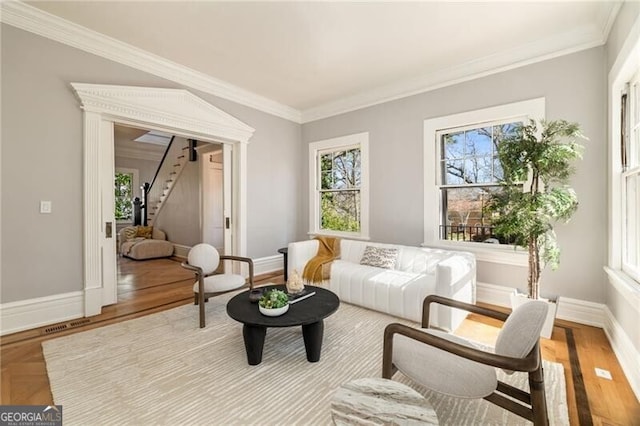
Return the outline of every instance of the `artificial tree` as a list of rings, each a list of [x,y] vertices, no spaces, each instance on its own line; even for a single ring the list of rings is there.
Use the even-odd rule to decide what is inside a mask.
[[[554,224],[559,221],[568,222],[578,206],[578,200],[574,190],[567,183],[574,170],[573,161],[582,158],[582,146],[577,139],[586,139],[581,133],[578,124],[562,120],[552,121],[538,121],[531,120],[516,127],[515,131],[501,140],[498,146],[498,155],[503,171],[500,191],[491,193],[486,209],[495,216],[493,222],[495,234],[512,239],[515,245],[528,249],[528,297],[536,300],[540,297],[539,283],[542,270],[547,263],[554,269],[558,267],[560,253],[554,230]],[[518,184],[524,182],[524,188]]]

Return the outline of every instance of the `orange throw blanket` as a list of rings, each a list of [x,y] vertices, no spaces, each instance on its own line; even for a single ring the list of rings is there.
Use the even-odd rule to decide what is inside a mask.
[[[314,283],[320,282],[327,278],[323,276],[323,266],[331,263],[335,258],[339,257],[340,238],[319,236],[315,238],[319,241],[318,251],[315,257],[309,260],[304,269],[303,276],[304,281]]]

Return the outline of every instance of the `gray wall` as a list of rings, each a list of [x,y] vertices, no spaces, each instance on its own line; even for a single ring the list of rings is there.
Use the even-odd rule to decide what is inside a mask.
[[[154,221],[154,226],[162,230],[166,233],[169,240],[174,243],[191,247],[202,241],[200,229],[200,194],[201,190],[200,181],[200,166],[199,162],[190,162],[189,160],[186,164],[171,193],[164,203],[164,205],[158,216]]]
[[[370,134],[370,232],[372,240],[417,245],[423,243],[423,123],[425,119],[545,96],[547,119],[564,119],[578,122],[590,139],[584,157],[572,182],[580,198],[580,207],[570,224],[556,227],[559,243],[563,251],[560,268],[556,271],[545,271],[542,278],[542,292],[596,302],[605,302],[603,266],[606,258],[606,146],[605,51],[600,47],[444,88],[302,125],[302,139],[305,146],[299,161],[304,165],[302,179],[305,185],[308,180],[306,150],[309,142],[366,131]],[[479,262],[478,281],[526,289],[526,268]],[[307,232],[308,200],[306,196],[302,204],[304,212],[299,233]],[[430,145],[427,150],[434,152]]]
[[[179,85],[12,27],[2,23],[1,29],[2,153],[1,163],[2,231],[2,290],[0,302],[4,303],[81,290],[83,286],[82,265],[83,218],[82,179],[82,112],[69,84],[75,82],[175,88]],[[297,223],[296,207],[301,201],[298,180],[298,162],[301,156],[300,125],[206,94],[190,91],[256,129],[248,149],[248,255],[257,258],[276,254],[277,249],[296,237]],[[39,200],[53,201],[53,213],[46,215],[39,215]]]
[[[629,34],[630,29],[640,15],[640,1],[625,1],[621,7],[614,23],[610,31],[606,46],[607,56],[607,71],[609,71],[613,65],[622,46]]]

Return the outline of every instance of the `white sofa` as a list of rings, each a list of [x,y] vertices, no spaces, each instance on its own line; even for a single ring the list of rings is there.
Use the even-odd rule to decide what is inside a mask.
[[[423,302],[426,295],[435,294],[470,303],[475,303],[476,264],[474,254],[457,251],[449,251],[427,248],[342,239],[340,243],[341,249],[340,258],[333,261],[330,280],[324,285],[339,296],[342,301],[421,323]],[[294,270],[301,274],[307,262],[317,254],[318,240],[308,240],[288,244],[288,271],[290,276]],[[388,269],[359,264],[367,246],[397,249],[397,259],[393,269]],[[455,330],[466,317],[467,312],[433,304],[430,319],[431,324],[447,330]]]

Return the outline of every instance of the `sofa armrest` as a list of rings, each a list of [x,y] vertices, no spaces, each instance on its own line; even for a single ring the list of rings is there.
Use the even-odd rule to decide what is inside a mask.
[[[166,233],[163,231],[154,227],[152,231],[152,239],[159,240],[166,240]]]
[[[308,240],[290,243],[288,246],[287,267],[289,276],[295,270],[301,275],[307,262],[315,256],[317,255],[319,245],[319,241],[315,239]]]
[[[449,256],[441,260],[436,267],[436,287],[435,294],[441,296],[463,302],[475,304],[476,298],[476,269],[475,258],[473,254],[464,252],[452,252]],[[437,306],[432,309],[431,320],[437,323],[437,326],[442,329],[451,331],[455,330],[466,317],[467,313],[451,307]]]
[[[436,267],[436,294],[453,299],[464,301],[471,303],[475,303],[475,285],[476,267],[475,258],[471,253],[460,253],[453,254],[440,261]],[[454,297],[460,292],[469,289],[473,291],[471,300],[465,300]]]

